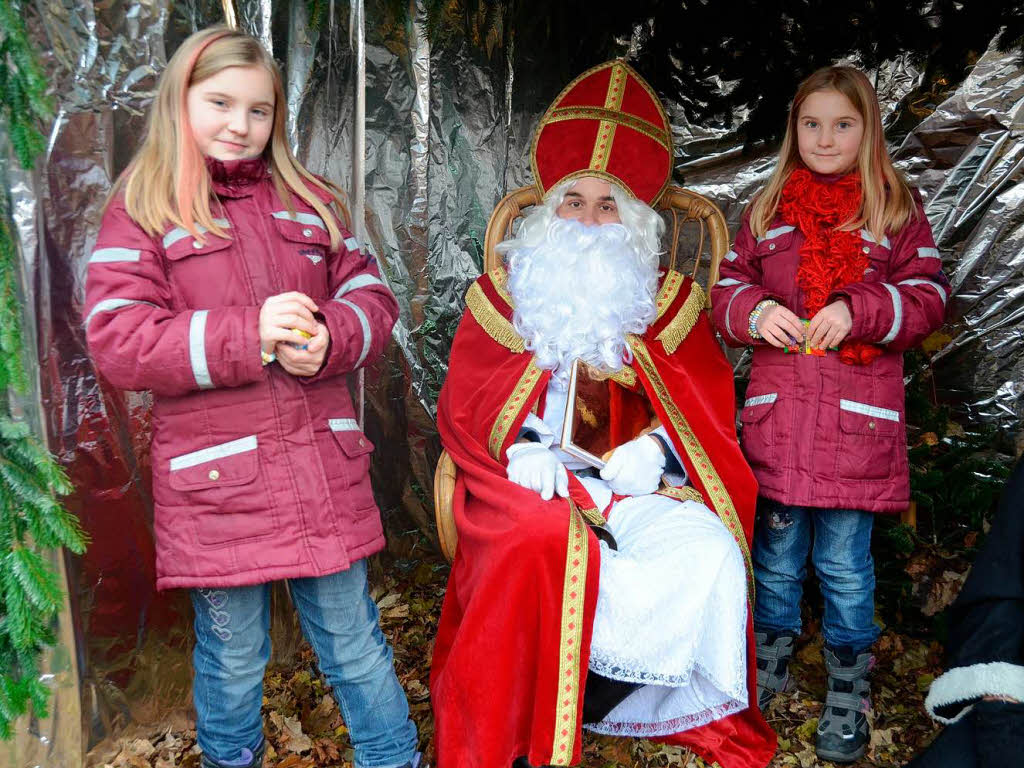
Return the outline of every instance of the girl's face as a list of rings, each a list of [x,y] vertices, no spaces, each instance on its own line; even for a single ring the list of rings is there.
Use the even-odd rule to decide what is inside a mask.
[[[805,99],[800,108],[797,121],[797,135],[800,158],[809,169],[820,174],[840,174],[849,172],[855,168],[864,131],[864,120],[848,98],[836,90],[814,91]]]
[[[274,119],[275,97],[271,74],[262,66],[243,67],[229,67],[188,88],[187,101],[191,128],[196,141],[203,155],[220,160],[233,160],[258,156],[262,153],[271,135]]]

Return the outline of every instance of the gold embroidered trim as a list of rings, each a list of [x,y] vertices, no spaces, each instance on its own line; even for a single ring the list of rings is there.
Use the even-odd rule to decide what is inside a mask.
[[[750,551],[735,506],[718,473],[681,412],[671,399],[665,385],[653,363],[645,343],[638,336],[630,335],[630,342],[635,358],[643,369],[679,438],[686,453],[706,490],[711,505],[735,539],[743,556],[748,580],[749,599],[752,603],[754,596],[754,582]]]
[[[592,170],[605,171],[611,154],[617,122],[605,119],[600,122],[589,166]],[[604,109],[612,113],[618,114],[621,107],[625,89],[626,71],[620,62],[612,63]]]
[[[569,765],[573,753],[577,729],[577,705],[581,694],[580,679],[583,611],[588,557],[587,534],[582,515],[576,504],[570,500],[570,509],[565,574],[563,589],[560,640],[558,648],[559,658],[559,670],[555,716],[554,738],[550,763],[558,765]]]
[[[606,170],[614,139],[616,124],[611,121],[601,121],[599,127],[592,154],[589,166],[591,170],[602,171]]]
[[[626,363],[621,369],[611,374],[599,372],[590,365],[584,364],[587,376],[594,381],[612,380],[628,388],[634,388],[637,381],[636,371]]]
[[[626,68],[622,62],[617,60],[612,63],[607,93],[604,108],[618,111],[622,104],[627,76]]]
[[[631,367],[627,365],[623,365],[621,369],[610,376],[610,379],[626,387],[631,389],[635,387],[637,382],[637,375],[635,370]]]
[[[587,523],[600,527],[606,526],[607,521],[596,507],[584,507],[579,509],[579,512]]]
[[[704,505],[704,497],[692,486],[668,486],[658,490],[654,493],[682,502],[693,501]]]
[[[504,317],[493,305],[484,292],[479,283],[474,282],[467,291],[466,300],[467,307],[471,312],[478,323],[491,338],[514,353],[521,353],[525,351],[525,346],[523,340],[516,332],[511,322]]]
[[[499,266],[489,272],[491,279],[496,291],[509,306],[513,308],[514,304],[511,295],[508,291],[507,285],[508,277],[506,270],[501,266]]]
[[[706,299],[703,289],[695,282],[691,286],[691,292],[675,316],[658,335],[656,339],[662,342],[667,354],[673,354],[692,329],[697,322],[704,307]]]
[[[531,360],[500,412],[491,430],[488,442],[488,446],[490,453],[495,460],[501,461],[501,449],[517,416],[522,408],[523,402],[536,385],[542,373],[533,360]]]
[[[684,276],[680,273],[674,270],[668,270],[657,295],[656,300],[656,305],[657,317],[661,318],[674,301],[684,280]]]
[[[553,110],[544,120],[545,125],[569,120],[592,119],[610,123],[629,128],[651,139],[671,153],[671,142],[666,130],[662,129],[646,120],[623,112],[596,107],[564,107]]]

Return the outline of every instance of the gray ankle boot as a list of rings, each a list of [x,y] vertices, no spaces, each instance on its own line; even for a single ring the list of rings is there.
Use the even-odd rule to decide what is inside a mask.
[[[788,665],[793,653],[795,636],[791,633],[785,632],[775,637],[772,643],[768,642],[769,632],[755,631],[757,678],[758,707],[763,711],[767,708],[778,692],[786,690],[790,679]]]
[[[871,710],[870,689],[867,677],[874,664],[874,658],[868,651],[858,654],[837,652],[825,647],[824,654],[828,678],[828,691],[816,735],[816,753],[820,758],[837,762],[852,762],[863,756],[870,739],[870,730],[866,714]]]

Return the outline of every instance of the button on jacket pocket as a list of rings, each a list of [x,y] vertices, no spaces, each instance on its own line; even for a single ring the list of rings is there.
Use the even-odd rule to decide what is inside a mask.
[[[201,449],[171,458],[169,464],[169,485],[176,490],[197,490],[210,487],[238,485],[251,482],[258,472],[257,453],[257,435],[250,435],[245,437]]]

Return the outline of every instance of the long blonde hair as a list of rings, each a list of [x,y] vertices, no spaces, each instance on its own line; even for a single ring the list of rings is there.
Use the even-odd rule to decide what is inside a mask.
[[[858,153],[857,166],[861,176],[862,194],[861,208],[855,220],[843,225],[843,229],[867,228],[879,241],[888,232],[898,231],[915,215],[917,207],[909,187],[900,173],[893,167],[886,148],[877,97],[873,87],[867,77],[857,69],[845,66],[831,66],[817,70],[800,84],[789,111],[786,133],[779,153],[779,160],[767,184],[751,204],[750,225],[755,236],[762,237],[770,227],[779,207],[782,190],[794,169],[801,164],[797,136],[797,124],[802,104],[813,92],[833,89],[848,98],[864,121],[864,130]]]
[[[263,153],[278,194],[290,211],[294,214],[293,192],[314,208],[328,227],[332,251],[340,246],[342,238],[340,230],[328,206],[309,186],[316,187],[328,194],[345,219],[348,215],[341,190],[332,183],[320,180],[303,167],[293,155],[286,138],[286,101],[281,74],[275,62],[259,41],[250,35],[223,27],[214,27],[192,34],[175,52],[161,78],[157,95],[151,107],[146,136],[136,155],[111,192],[111,199],[123,189],[127,214],[151,235],[159,235],[171,224],[183,227],[198,239],[203,239],[197,225],[222,238],[230,235],[215,224],[210,205],[212,193],[210,176],[191,130],[187,104],[187,89],[227,68],[261,66],[270,73],[275,96],[271,136]]]

